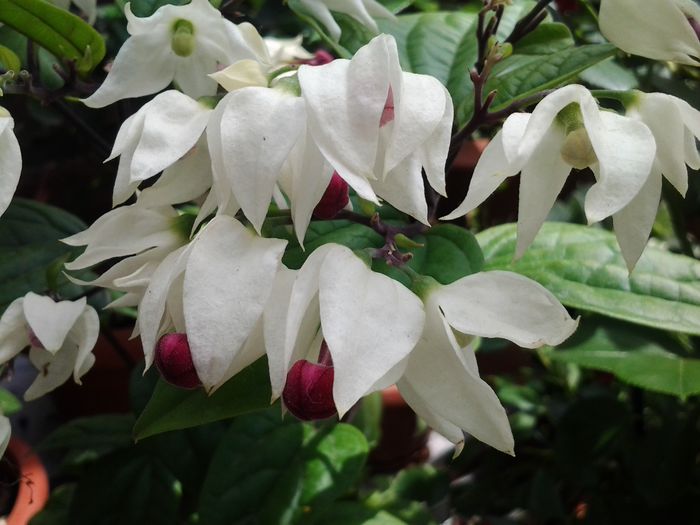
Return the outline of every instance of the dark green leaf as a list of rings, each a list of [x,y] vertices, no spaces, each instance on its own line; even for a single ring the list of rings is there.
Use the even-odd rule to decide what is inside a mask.
[[[516,229],[514,224],[503,225],[480,232],[477,236],[485,257],[485,270],[511,270],[531,278],[548,288],[564,305],[655,328],[700,335],[700,261],[688,257],[672,254],[662,249],[648,246],[633,273],[629,276],[613,233],[597,228],[561,223],[546,223],[532,245],[520,260],[513,262]]]
[[[556,350],[548,349],[542,350],[542,356],[547,360],[574,364],[582,367],[609,372],[621,380],[641,388],[685,398],[700,393],[700,360],[683,358],[674,353],[682,350],[676,342],[653,330],[641,328],[619,322],[584,319],[583,325],[572,338]]]
[[[324,244],[331,243],[341,244],[353,250],[363,249],[369,247],[380,248],[383,243],[382,237],[369,227],[346,221],[315,221],[310,224],[306,234],[303,250],[293,237],[290,229],[286,228],[282,232],[278,227],[274,232],[275,236],[290,238],[290,243],[283,258],[283,263],[294,270],[300,268],[308,256],[317,248]]]
[[[28,525],[69,525],[69,511],[71,503],[75,490],[75,485],[61,485],[51,492],[50,497],[46,505],[38,515],[31,519]]]
[[[15,29],[46,49],[58,58],[75,61],[77,71],[82,74],[86,74],[92,71],[102,60],[105,54],[105,44],[101,35],[94,29],[80,18],[44,0],[0,0],[0,21]]]
[[[379,442],[381,435],[382,403],[382,397],[381,392],[376,392],[364,397],[360,402],[359,407],[351,423],[362,432],[367,440],[370,449],[374,448]]]
[[[202,389],[191,391],[178,389],[169,385],[161,380],[157,385],[150,400],[135,424],[133,434],[136,439],[143,439],[164,432],[187,428],[225,419],[269,407],[271,394],[267,364],[267,360],[262,358],[237,374],[209,397]]]
[[[235,420],[222,440],[214,456],[202,490],[200,505],[200,519],[209,525],[244,523],[249,522],[278,525],[297,523],[300,518],[330,504],[352,486],[360,475],[368,450],[367,444],[361,432],[349,425],[335,424],[317,432],[311,425],[287,420],[282,422],[279,408],[266,413],[244,416]]]
[[[177,523],[181,494],[181,487],[179,482],[157,458],[133,454],[133,450],[129,449],[97,461],[79,481],[70,509],[70,525],[129,525],[133,524],[170,525]]]
[[[0,303],[0,311],[4,310],[11,301],[31,291],[43,293],[49,290],[46,268],[67,254],[75,254],[76,250],[58,241],[86,228],[84,223],[76,217],[58,208],[22,199],[15,199],[0,220]],[[61,274],[56,280],[58,292],[64,297],[69,299],[80,295],[83,289],[71,283]]]
[[[188,4],[190,0],[131,0],[130,5],[133,14],[138,17],[146,17],[150,16],[154,13],[161,7],[167,5],[176,5],[176,6]]]
[[[85,418],[72,420],[58,428],[41,442],[40,449],[46,451],[94,451],[100,455],[121,448],[130,446],[133,442],[131,432],[134,422],[133,416],[129,414],[104,414]]]

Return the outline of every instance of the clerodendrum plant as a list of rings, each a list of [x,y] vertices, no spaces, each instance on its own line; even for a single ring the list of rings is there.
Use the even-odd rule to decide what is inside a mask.
[[[234,24],[206,0],[192,0],[188,5],[165,5],[147,17],[138,17],[125,5],[129,36],[117,54],[104,82],[82,102],[97,109],[131,97],[153,96],[122,123],[109,159],[119,158],[113,193],[114,209],[63,242],[86,250],[64,268],[71,273],[119,258],[94,281],[76,283],[107,288],[118,295],[110,307],[135,307],[147,368],[155,363],[165,380],[180,388],[203,388],[209,395],[266,355],[272,396],[302,420],[343,416],[364,396],[395,383],[408,404],[433,428],[461,448],[465,433],[511,455],[515,449],[507,415],[492,388],[480,378],[475,353],[480,338],[502,338],[526,348],[560,344],[574,332],[578,323],[546,287],[517,273],[460,267],[448,277],[412,260],[434,228],[473,242],[458,226],[438,226],[437,204],[446,193],[446,173],[463,140],[478,130],[501,126],[480,159],[464,201],[443,220],[459,219],[482,204],[508,177],[521,174],[515,258],[524,256],[572,171],[591,168],[596,180],[585,197],[585,214],[591,224],[611,217],[622,254],[631,273],[650,235],[665,178],[683,195],[688,187],[686,166],[699,169],[700,113],[683,100],[664,94],[594,92],[573,82],[581,68],[560,74],[490,110],[500,93],[486,91],[494,79],[508,81],[508,60],[517,55],[519,43],[547,19],[547,2],[474,1],[477,48],[470,80],[446,85],[405,60],[398,37],[404,15],[396,16],[374,0],[304,0],[289,3],[303,19],[311,22],[336,55],[307,53],[297,40],[264,39],[250,23]],[[11,304],[0,319],[0,360],[6,362],[30,345],[30,361],[47,373],[27,394],[32,398],[56,387],[72,374],[77,382],[90,367],[98,322],[94,310],[82,301],[57,301],[31,293]],[[600,30],[625,52],[697,66],[699,6],[690,0],[647,0],[642,10],[632,0],[602,0]],[[10,115],[0,107],[0,211],[4,211],[16,187],[21,162]],[[377,35],[351,47],[331,13],[340,12]],[[360,224],[365,236],[318,235],[317,226],[331,219]],[[600,96],[623,102],[624,114],[599,105]],[[449,262],[427,252],[433,268]],[[466,90],[474,95],[455,102],[454,93]]]

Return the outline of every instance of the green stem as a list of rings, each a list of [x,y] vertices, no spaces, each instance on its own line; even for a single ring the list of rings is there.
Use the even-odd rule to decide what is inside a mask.
[[[579,0],[579,1],[594,20],[596,24],[599,24],[598,16],[597,14],[590,3],[589,0]]]

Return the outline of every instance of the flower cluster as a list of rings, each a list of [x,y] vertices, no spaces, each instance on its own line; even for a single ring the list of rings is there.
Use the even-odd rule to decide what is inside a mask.
[[[431,225],[426,195],[446,195],[445,166],[450,153],[454,115],[452,96],[435,77],[403,71],[395,38],[381,33],[346,60],[308,53],[298,40],[264,39],[250,23],[230,23],[206,0],[194,0],[183,6],[165,5],[148,18],[135,17],[126,4],[129,35],[99,89],[82,102],[96,109],[126,98],[155,95],[122,124],[108,160],[118,159],[112,210],[64,243],[86,249],[65,267],[70,272],[112,261],[110,268],[90,283],[119,293],[111,307],[137,307],[138,317],[133,335],[141,338],[147,368],[154,363],[165,380],[181,388],[203,388],[210,394],[262,356],[267,356],[272,395],[302,420],[345,415],[362,397],[394,383],[413,410],[455,444],[462,444],[465,432],[505,453],[514,453],[513,439],[505,410],[489,385],[480,378],[474,351],[476,338],[502,338],[526,348],[560,344],[576,330],[577,322],[545,287],[509,271],[478,272],[445,284],[406,269],[409,286],[373,269],[370,259],[393,253],[395,237],[387,236],[388,252],[381,249],[359,253],[334,242],[310,247],[298,269],[283,264],[288,238],[275,238],[267,226],[271,208],[285,212],[303,249],[311,221],[353,216],[351,194],[368,206],[388,203],[426,229]],[[591,169],[597,179],[586,195],[585,212],[590,224],[611,217],[623,256],[631,272],[645,247],[659,204],[663,176],[683,195],[687,189],[687,166],[700,169],[700,112],[670,95],[636,93],[626,98],[626,115],[602,109],[591,92],[579,84],[549,92],[530,113],[512,111],[480,159],[464,201],[444,219],[458,219],[484,202],[507,178],[521,173],[516,258],[532,243],[572,170]],[[84,300],[59,302],[31,293],[11,304],[0,319],[0,362],[5,363],[26,347],[40,374],[25,396],[30,400],[62,384],[72,374],[77,383],[94,362],[91,352],[100,326],[96,313]],[[650,0],[656,22],[626,0],[602,0],[600,29],[624,51],[696,65],[700,46],[693,29],[699,8],[689,0]],[[377,33],[376,19],[394,16],[374,0],[298,0],[303,11],[319,20],[337,42],[342,33],[330,11],[345,13]],[[0,214],[5,210],[18,182],[21,160],[10,116],[0,107]],[[649,30],[646,39],[619,29],[621,17],[636,17],[638,28],[665,21],[675,37]]]

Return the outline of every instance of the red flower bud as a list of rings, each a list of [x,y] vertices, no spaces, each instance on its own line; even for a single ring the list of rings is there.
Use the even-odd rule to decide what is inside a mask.
[[[201,382],[196,372],[192,358],[190,349],[186,334],[180,333],[171,333],[161,337],[156,346],[155,359],[155,364],[164,380],[176,387],[184,389],[194,389],[201,386]]]
[[[323,219],[332,219],[349,203],[349,187],[346,181],[339,176],[335,171],[321,199],[314,209],[313,214],[316,218]]]
[[[326,64],[331,62],[335,59],[328,51],[322,50],[317,50],[314,55],[314,57],[310,59],[302,62],[304,64],[314,66],[318,66]]]
[[[299,419],[307,421],[329,418],[336,413],[332,390],[333,390],[334,370],[328,353],[328,359],[321,359],[322,363],[330,362],[330,364],[312,363],[306,360],[297,361],[288,372],[285,387],[283,391],[283,400],[289,411]],[[321,355],[326,347],[324,342]]]

